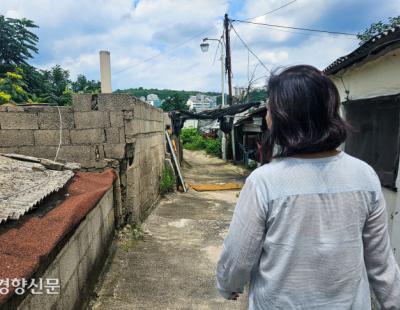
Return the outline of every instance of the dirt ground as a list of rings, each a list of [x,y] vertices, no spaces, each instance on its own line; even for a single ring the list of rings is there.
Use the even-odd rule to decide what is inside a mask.
[[[191,190],[187,193],[173,193],[164,197],[140,229],[126,228],[114,245],[116,249],[114,256],[110,260],[109,268],[97,289],[98,296],[91,304],[91,309],[237,309],[247,309],[247,296],[241,296],[240,301],[227,301],[220,297],[215,286],[215,270],[224,236],[227,232],[239,191],[198,192]],[[208,156],[200,152],[185,151],[183,170],[186,183],[210,183],[243,182],[248,172],[240,167],[224,163],[222,160]]]

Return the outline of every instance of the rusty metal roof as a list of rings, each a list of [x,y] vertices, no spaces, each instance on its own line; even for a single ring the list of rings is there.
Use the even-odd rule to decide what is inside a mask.
[[[0,224],[10,219],[16,220],[39,203],[46,197],[62,188],[74,175],[74,172],[69,170],[59,171],[47,169],[44,165],[34,161],[23,161],[14,159],[0,155]]]

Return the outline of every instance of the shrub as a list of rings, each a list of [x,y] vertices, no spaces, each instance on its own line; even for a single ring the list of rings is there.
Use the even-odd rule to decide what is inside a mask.
[[[197,130],[198,129],[192,128],[183,128],[181,131],[180,137],[182,142],[182,144],[192,143],[195,136],[200,136]]]
[[[193,128],[186,128],[182,129],[180,137],[184,148],[190,150],[198,150],[205,149],[206,145],[205,139],[198,133],[197,129]]]
[[[175,175],[170,166],[166,164],[164,164],[164,168],[163,169],[161,178],[160,183],[160,193],[161,195],[165,195],[166,193],[171,192],[173,191],[174,181]]]
[[[219,139],[212,139],[208,138],[210,139],[205,139],[205,143],[206,145],[205,149],[207,154],[215,156],[220,157],[222,153],[221,148],[221,140]]]
[[[200,150],[201,149],[205,149],[207,144],[206,143],[206,139],[199,135],[198,135],[194,137],[193,140],[192,144],[194,145],[194,149]]]
[[[200,135],[197,129],[191,128],[183,128],[180,136],[184,148],[190,150],[205,150],[207,154],[219,157],[221,156],[221,140],[207,137]]]

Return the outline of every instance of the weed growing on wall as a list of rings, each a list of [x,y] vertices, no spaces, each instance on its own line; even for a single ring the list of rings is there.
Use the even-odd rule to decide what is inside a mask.
[[[161,179],[160,182],[160,193],[161,195],[165,195],[166,193],[171,192],[173,191],[174,181],[175,176],[174,173],[169,165],[165,164],[164,165],[164,166]]]

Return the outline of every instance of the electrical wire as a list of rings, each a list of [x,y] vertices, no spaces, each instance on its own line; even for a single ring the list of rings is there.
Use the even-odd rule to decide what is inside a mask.
[[[293,3],[297,1],[298,0],[294,0],[292,1],[291,1],[277,8],[267,12],[261,15],[254,17],[245,19],[245,21],[253,20],[254,19],[270,14],[275,12]]]
[[[215,64],[216,58],[219,48],[219,45],[221,44],[218,44],[214,54],[214,56],[212,64],[213,66]]]
[[[161,52],[153,56],[136,63],[125,68],[115,72],[113,75],[116,75],[120,73],[124,72],[144,63],[151,61],[156,58],[157,58],[162,55],[167,54],[171,52],[188,43],[194,39],[209,32],[209,31],[215,27],[216,26],[213,26],[202,32],[198,33],[186,40],[178,44],[163,52]]]
[[[224,31],[220,38],[220,41],[217,46],[214,56],[213,61],[213,65],[215,64],[216,58],[220,45],[222,45],[225,43],[221,43],[223,39],[224,35]],[[220,47],[223,48],[223,46]]]
[[[61,147],[62,141],[62,129],[63,131],[62,124],[62,118],[60,109],[58,105],[57,106],[57,107],[59,115],[59,122],[60,126],[59,127],[59,142],[58,146],[54,160],[55,163],[57,160],[57,156],[58,158],[59,151]]]
[[[271,72],[271,71],[262,61],[250,48],[247,44],[241,37],[231,23],[231,28],[232,28],[236,35],[242,43],[247,49],[259,62],[267,71]]]
[[[308,28],[304,28],[287,26],[272,24],[262,23],[258,22],[254,22],[243,20],[241,20],[235,19],[230,21],[235,22],[250,24],[259,25],[279,28],[290,29],[299,30],[313,32],[323,33],[339,35],[353,36],[357,36],[357,34],[351,33],[339,32],[323,30],[320,30]]]
[[[248,84],[250,84],[250,53],[248,50],[247,61],[247,76]]]
[[[265,79],[269,77],[269,75],[265,75],[258,77],[251,81],[254,83],[254,82],[259,80],[265,78]]]
[[[281,32],[294,34],[308,36],[322,37],[327,36],[337,38],[339,37],[339,35],[336,35],[324,33],[306,32],[302,32],[294,30],[286,30],[278,28],[270,27],[266,26],[266,27],[269,30]],[[357,37],[341,36],[340,37],[340,39],[353,40],[358,40]]]

